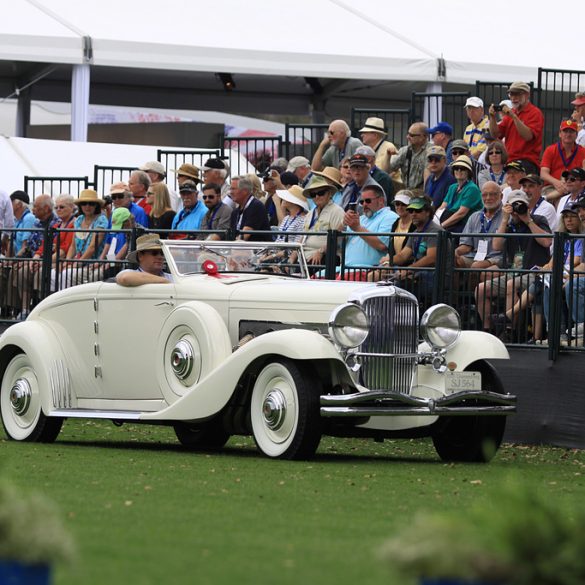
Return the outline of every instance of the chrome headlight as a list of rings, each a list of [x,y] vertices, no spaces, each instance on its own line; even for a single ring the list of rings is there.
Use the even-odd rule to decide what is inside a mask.
[[[328,326],[328,330],[331,337],[338,346],[349,348],[353,348],[358,346],[364,342],[369,332],[369,323],[366,314],[357,304],[349,303],[337,307],[331,314]]]
[[[461,330],[461,322],[460,317],[457,311],[451,307],[445,304],[438,304],[429,308],[422,316],[420,326],[420,331],[423,338],[431,347],[446,348],[450,347],[458,340]]]

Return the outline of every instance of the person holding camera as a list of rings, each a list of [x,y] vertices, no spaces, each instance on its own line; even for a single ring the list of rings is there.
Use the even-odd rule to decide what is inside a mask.
[[[527,173],[538,173],[539,169],[544,125],[544,117],[542,111],[530,102],[530,86],[524,82],[513,82],[508,89],[508,95],[512,104],[512,108],[505,104],[501,106],[502,119],[498,124],[497,117],[498,107],[491,103],[489,110],[489,129],[491,134],[499,139],[505,139],[505,143],[508,154],[510,160],[522,160]]]
[[[524,237],[523,234],[543,235],[552,233],[545,217],[530,210],[530,197],[522,190],[513,190],[502,208],[502,220],[495,234],[512,234],[508,237],[494,237],[492,247],[494,251],[504,253],[504,266],[526,272],[535,266],[541,266],[547,263],[550,257],[551,237]],[[510,312],[521,294],[535,278],[535,274],[509,272],[502,276],[480,283],[476,289],[476,306],[485,330],[491,330],[492,326],[491,305],[492,299],[506,296],[506,310]]]

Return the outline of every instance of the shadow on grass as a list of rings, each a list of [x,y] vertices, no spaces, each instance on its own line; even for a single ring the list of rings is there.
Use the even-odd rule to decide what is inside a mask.
[[[125,441],[60,439],[56,444],[67,447],[79,447],[130,451],[163,452],[192,455],[201,454],[225,457],[268,459],[253,446],[238,446],[228,445],[218,450],[190,449],[179,444],[132,440]],[[318,452],[308,461],[331,464],[344,464],[348,462],[360,463],[385,462],[401,463],[405,464],[420,463],[445,464],[440,459],[423,455],[419,457],[413,457],[409,455],[402,456],[385,453],[374,454],[339,452]],[[348,450],[352,449],[349,443],[352,439],[347,439],[348,443]]]

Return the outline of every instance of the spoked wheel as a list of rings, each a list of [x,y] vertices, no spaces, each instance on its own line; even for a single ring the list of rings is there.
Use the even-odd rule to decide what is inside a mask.
[[[491,460],[499,448],[504,434],[507,416],[503,415],[493,416],[461,416],[443,417],[436,423],[437,427],[432,437],[435,448],[442,460],[461,462],[487,462]],[[477,362],[471,365],[466,369],[474,371],[480,371],[482,375],[482,390],[503,393],[503,389],[495,370],[485,362]]]
[[[43,414],[41,407],[41,400],[38,381],[30,358],[24,352],[13,357],[5,370],[0,389],[0,409],[4,428],[9,438],[15,440],[37,442],[53,442],[57,437],[62,427],[63,419],[47,417]]]
[[[302,459],[311,457],[315,453],[321,438],[321,428],[319,410],[319,401],[320,385],[316,383],[315,377],[311,378],[309,369],[303,364],[285,358],[268,363],[260,372],[253,388],[250,406],[251,421],[254,438],[259,449],[266,455],[273,458],[290,459]]]
[[[187,423],[176,423],[174,426],[175,433],[180,443],[186,448],[196,450],[217,450],[222,448],[230,438],[230,434],[216,421],[213,421],[199,425]]]

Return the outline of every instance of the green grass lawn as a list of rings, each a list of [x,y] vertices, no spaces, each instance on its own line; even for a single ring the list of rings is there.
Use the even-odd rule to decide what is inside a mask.
[[[498,497],[499,489],[510,479],[519,479],[561,501],[568,511],[585,500],[585,452],[550,448],[504,446],[494,460],[488,465],[444,464],[437,457],[429,440],[375,442],[345,439],[324,439],[314,460],[307,462],[270,461],[258,453],[251,438],[233,437],[224,450],[216,454],[184,452],[171,429],[136,425],[114,426],[110,422],[67,421],[57,442],[51,445],[25,444],[1,440],[0,474],[22,489],[37,489],[56,500],[78,545],[78,560],[73,566],[57,568],[55,585],[126,584],[313,584],[326,585],[398,583],[375,553],[392,531],[410,521],[419,510],[455,509],[464,514],[467,507],[478,500],[488,502]]]

